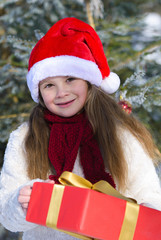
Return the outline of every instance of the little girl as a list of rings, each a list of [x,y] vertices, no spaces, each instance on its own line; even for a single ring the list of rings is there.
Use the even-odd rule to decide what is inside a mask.
[[[58,182],[59,177],[63,171],[71,171],[85,178],[94,183],[102,179],[107,181],[124,195],[136,199],[138,203],[142,204],[161,210],[161,190],[158,177],[155,171],[154,163],[159,157],[159,152],[154,144],[148,131],[131,115],[126,114],[109,94],[113,93],[118,89],[120,82],[119,77],[110,71],[100,39],[92,27],[76,18],[66,18],[57,22],[36,45],[30,54],[27,83],[33,99],[37,104],[30,115],[29,122],[21,125],[18,129],[11,133],[5,154],[4,163],[1,174],[0,207],[0,221],[8,230],[24,232],[23,240],[30,240],[76,239],[73,237],[50,228],[27,222],[25,218],[33,183],[37,181]]]

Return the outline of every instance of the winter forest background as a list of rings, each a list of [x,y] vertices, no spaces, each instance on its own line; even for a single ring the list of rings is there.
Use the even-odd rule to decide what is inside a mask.
[[[0,166],[2,166],[4,152],[9,135],[9,133],[21,123],[27,120],[30,111],[34,105],[26,85],[26,79],[28,59],[33,46],[47,31],[57,20],[66,17],[76,17],[91,24],[95,28],[103,43],[104,48],[110,68],[120,76],[121,80],[121,88],[114,96],[118,102],[123,99],[128,101],[132,106],[132,111],[146,126],[151,132],[160,150],[161,150],[161,0],[123,0],[44,0],[0,0],[0,101]],[[0,240],[8,240],[21,239],[21,234],[14,234],[9,232],[0,225]],[[160,167],[156,168],[161,177]]]

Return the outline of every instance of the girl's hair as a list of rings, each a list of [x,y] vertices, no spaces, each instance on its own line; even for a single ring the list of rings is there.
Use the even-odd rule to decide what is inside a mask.
[[[85,110],[87,114],[89,120],[92,126],[95,136],[101,149],[105,165],[109,170],[112,176],[117,180],[119,184],[119,188],[123,189],[125,185],[125,182],[127,174],[127,167],[120,137],[118,136],[118,132],[119,128],[126,129],[130,131],[138,140],[142,145],[151,158],[155,161],[160,154],[152,139],[151,135],[141,123],[137,119],[130,115],[124,112],[114,99],[105,93],[97,87],[88,83],[89,87],[88,95],[87,100],[85,106]],[[48,156],[49,129],[43,117],[45,108],[41,95],[40,100],[38,105],[34,108],[30,116],[29,121],[29,129],[27,135],[25,139],[25,146],[27,158],[28,175],[30,179],[40,178],[42,179],[46,179],[48,175],[49,171],[54,172],[54,168],[51,165]]]

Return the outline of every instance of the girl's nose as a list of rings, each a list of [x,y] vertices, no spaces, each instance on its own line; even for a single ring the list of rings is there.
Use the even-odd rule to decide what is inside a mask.
[[[61,98],[67,96],[69,94],[66,87],[64,86],[59,86],[58,88],[57,86],[56,96],[57,98]]]

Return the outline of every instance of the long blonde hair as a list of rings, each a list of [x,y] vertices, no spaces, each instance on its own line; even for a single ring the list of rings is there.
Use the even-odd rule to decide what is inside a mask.
[[[160,154],[152,139],[151,135],[141,123],[135,118],[131,115],[129,115],[123,111],[114,99],[98,88],[94,85],[88,84],[89,88],[87,100],[85,106],[85,110],[89,120],[91,124],[96,138],[101,149],[105,164],[108,168],[113,177],[117,179],[119,183],[119,187],[123,189],[125,185],[125,182],[127,174],[127,165],[125,159],[124,152],[122,147],[121,140],[117,133],[118,127],[120,127],[129,130],[138,140],[142,145],[151,158],[155,161]],[[54,169],[51,165],[48,156],[49,129],[44,119],[44,112],[45,106],[40,95],[40,101],[38,105],[34,108],[30,116],[29,121],[29,129],[27,135],[25,139],[25,146],[27,157],[28,175],[30,179],[40,178],[42,179],[46,179],[50,170],[54,173]]]
[[[160,153],[155,144],[150,133],[140,121],[139,121],[132,115],[125,113],[114,99],[103,91],[99,89],[93,85],[90,86],[87,102],[85,108],[90,122],[93,128],[93,130],[102,151],[105,164],[109,169],[113,177],[117,179],[119,183],[119,187],[123,189],[125,185],[125,182],[127,174],[127,165],[123,149],[123,144],[118,134],[118,129],[125,129],[135,136],[142,145],[142,146],[150,157],[152,158],[155,165],[160,157]]]

